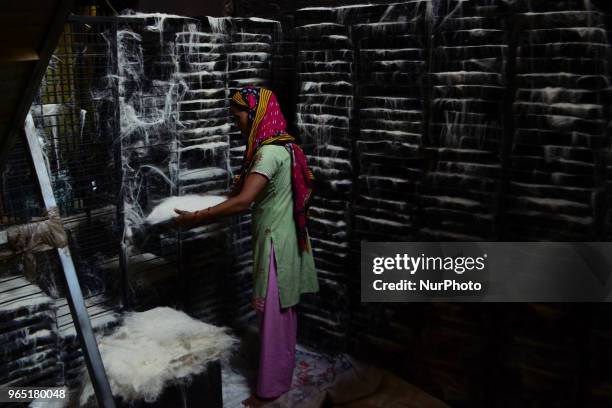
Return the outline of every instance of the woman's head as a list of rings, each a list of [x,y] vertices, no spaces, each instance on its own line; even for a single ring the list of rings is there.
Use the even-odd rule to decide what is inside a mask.
[[[242,134],[248,137],[250,131],[249,114],[249,108],[243,105],[238,104],[232,100],[230,104],[230,113],[235,124],[240,130]]]
[[[258,145],[265,139],[283,134],[286,134],[286,123],[275,95],[272,91],[264,87],[245,86],[232,94],[230,107],[230,111],[237,127],[239,127],[246,138],[248,155],[250,156]]]

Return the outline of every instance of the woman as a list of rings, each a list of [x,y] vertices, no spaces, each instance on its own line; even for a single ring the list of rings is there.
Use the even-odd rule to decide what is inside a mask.
[[[311,191],[313,176],[307,165],[305,156],[293,137],[286,133],[286,123],[274,94],[266,88],[245,87],[233,94],[230,109],[236,125],[247,139],[246,147],[240,174],[236,177],[230,198],[219,205],[195,212],[175,210],[179,215],[176,222],[179,226],[190,227],[248,210],[253,202],[252,214],[253,266],[254,288],[253,304],[260,318],[261,348],[256,393],[242,403],[249,406],[257,406],[268,400],[275,399],[290,389],[293,371],[297,328],[296,306],[302,293],[318,292],[318,285],[308,233],[306,227],[306,209]]]

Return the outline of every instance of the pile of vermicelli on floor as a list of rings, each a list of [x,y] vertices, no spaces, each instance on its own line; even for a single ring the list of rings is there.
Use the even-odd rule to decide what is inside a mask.
[[[103,362],[114,396],[119,396],[128,401],[143,400],[147,402],[153,402],[161,395],[164,388],[176,382],[183,381],[204,371],[207,363],[213,360],[227,358],[238,341],[227,333],[227,329],[214,326],[192,318],[186,314],[168,307],[159,307],[143,312],[133,312],[125,316],[123,325],[110,335],[100,338],[98,342]],[[84,405],[95,400],[93,389],[88,375],[84,373],[86,379],[81,393],[80,404]]]

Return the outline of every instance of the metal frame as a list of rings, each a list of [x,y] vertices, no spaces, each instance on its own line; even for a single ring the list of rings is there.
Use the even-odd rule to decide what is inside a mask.
[[[106,375],[89,316],[84,300],[69,247],[56,249],[62,265],[63,274],[68,292],[67,300],[73,319],[78,338],[81,344],[85,361],[99,405],[104,408],[114,408],[115,404],[109,382]],[[24,132],[31,161],[36,175],[36,179],[46,210],[57,206],[49,174],[45,165],[44,157],[38,141],[37,133],[32,116],[28,114],[25,125]]]

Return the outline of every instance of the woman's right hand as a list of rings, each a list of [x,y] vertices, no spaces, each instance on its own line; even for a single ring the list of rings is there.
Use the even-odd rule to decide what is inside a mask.
[[[199,215],[199,211],[192,212],[176,209],[173,210],[179,215],[174,220],[174,226],[184,228],[192,228],[198,225],[201,220],[201,216]]]

